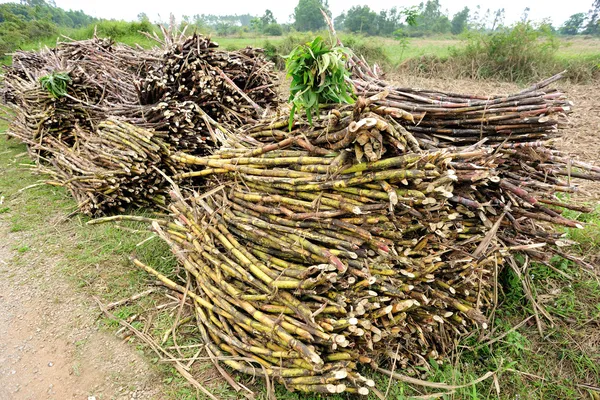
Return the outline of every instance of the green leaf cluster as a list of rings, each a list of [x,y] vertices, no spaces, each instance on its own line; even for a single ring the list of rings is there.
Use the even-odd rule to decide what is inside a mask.
[[[56,98],[64,97],[67,93],[67,87],[71,80],[71,79],[67,73],[61,72],[57,73],[53,72],[45,76],[40,77],[39,79],[41,86]]]
[[[338,46],[330,46],[320,37],[316,37],[313,41],[296,47],[286,58],[286,68],[287,76],[292,78],[289,101],[293,104],[290,116],[290,129],[292,125],[295,113],[299,109],[305,109],[310,124],[314,113],[317,116],[320,104],[337,103],[354,103],[353,87],[349,79],[350,73],[346,66],[348,60],[352,54],[350,49]]]

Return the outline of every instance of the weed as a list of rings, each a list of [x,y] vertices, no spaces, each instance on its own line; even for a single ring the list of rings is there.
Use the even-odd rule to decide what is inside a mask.
[[[19,254],[23,254],[29,251],[30,249],[31,248],[27,245],[22,245],[15,248],[15,249]]]

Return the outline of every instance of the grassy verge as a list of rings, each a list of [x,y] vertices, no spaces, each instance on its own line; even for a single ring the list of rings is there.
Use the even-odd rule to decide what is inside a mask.
[[[128,259],[132,253],[155,266],[164,273],[171,275],[175,273],[176,264],[167,246],[158,240],[154,239],[137,246],[151,235],[143,224],[124,223],[119,227],[112,225],[86,226],[88,218],[78,215],[69,219],[65,217],[75,209],[76,204],[64,189],[40,184],[43,177],[32,174],[25,146],[0,134],[0,195],[3,199],[0,209],[0,219],[8,224],[10,232],[19,238],[19,243],[16,247],[16,266],[35,258],[33,253],[39,251],[48,259],[55,260],[60,278],[68,281],[74,290],[82,292],[93,303],[92,296],[97,296],[105,304],[123,299],[145,290],[153,283],[148,275],[132,266]],[[194,399],[195,395],[183,378],[174,377],[171,368],[155,359],[154,364],[165,380],[165,391],[169,399]],[[142,313],[165,301],[161,296],[148,296],[140,301],[113,310],[118,317],[125,318]],[[114,332],[116,327],[114,322],[105,318],[98,321],[101,326]],[[164,328],[157,324],[157,329],[167,329],[170,322],[164,316]],[[155,354],[143,346],[143,351],[152,359]],[[5,126],[0,126],[0,131],[4,131]]]

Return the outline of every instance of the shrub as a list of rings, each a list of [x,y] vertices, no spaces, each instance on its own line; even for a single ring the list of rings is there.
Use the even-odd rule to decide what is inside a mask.
[[[461,63],[469,71],[472,78],[494,78],[512,81],[525,81],[537,78],[548,73],[548,66],[555,65],[555,56],[559,46],[559,42],[554,34],[547,29],[537,29],[528,23],[517,23],[513,28],[487,34],[475,32],[466,33],[466,45],[462,48],[453,50],[451,54],[453,61]]]
[[[387,66],[391,63],[385,51],[384,45],[378,40],[371,37],[367,38],[355,35],[343,35],[339,38],[345,46],[351,48],[356,55],[364,57],[367,62],[371,64],[376,63],[380,65]],[[277,43],[266,41],[263,46],[265,50],[265,55],[280,68],[284,65],[282,57],[291,53],[297,46],[305,44],[313,40],[319,34],[307,33],[290,33]],[[327,36],[326,32],[321,36]]]
[[[283,31],[282,27],[278,24],[277,23],[273,23],[273,24],[266,25],[263,29],[263,33],[266,35],[271,36],[281,36],[283,35]]]
[[[361,57],[364,57],[369,64],[377,63],[381,66],[390,66],[390,60],[386,53],[384,45],[381,41],[371,37],[369,38],[353,35],[345,35],[340,38],[344,45],[351,48],[355,54]]]
[[[80,34],[87,38],[92,37],[95,29],[98,36],[105,36],[117,40],[122,37],[137,35],[141,32],[152,32],[154,28],[151,22],[147,20],[143,20],[140,22],[131,22],[112,20],[103,20],[94,25],[90,25],[84,30]]]

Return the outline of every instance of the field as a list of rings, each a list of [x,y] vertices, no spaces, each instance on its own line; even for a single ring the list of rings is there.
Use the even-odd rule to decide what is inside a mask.
[[[531,265],[526,272],[531,286],[527,286],[510,270],[500,275],[506,289],[496,312],[492,329],[463,339],[446,365],[433,365],[422,371],[422,378],[451,385],[468,385],[447,397],[457,399],[512,398],[545,399],[598,398],[600,370],[600,212],[579,218],[589,223],[584,230],[565,230],[567,237],[577,242],[576,251],[597,267],[595,271],[581,269],[564,260],[556,259],[553,266]],[[146,289],[153,279],[130,264],[127,257],[132,253],[165,272],[174,270],[175,264],[165,245],[149,235],[141,224],[85,226],[86,219],[78,216],[66,218],[75,208],[74,202],[63,189],[39,184],[44,177],[32,175],[27,166],[24,146],[0,136],[0,233],[5,251],[0,263],[2,281],[14,287],[38,287],[30,296],[52,300],[52,311],[58,321],[69,321],[71,315],[96,315],[94,296],[104,305],[127,298]],[[99,398],[130,398],[134,392],[138,398],[171,399],[205,398],[176,374],[142,341],[124,334],[116,321],[101,315],[98,319],[85,317],[78,329],[100,330],[102,339],[98,342],[93,335],[68,343],[74,354],[62,361],[69,372],[64,388],[77,387],[81,395],[95,395]],[[564,88],[576,104],[572,127],[561,145],[563,149],[588,161],[600,160],[600,142],[597,135],[600,118],[594,85],[569,85]],[[161,320],[151,335],[162,336],[176,317],[178,307],[170,305],[170,313],[157,313],[156,305],[168,303],[163,294],[155,293],[138,301],[113,308],[115,318],[128,321],[142,331],[153,317]],[[515,92],[518,86],[508,83],[427,79],[403,75],[391,78],[402,85],[478,93]],[[239,398],[216,373],[209,362],[200,360],[190,371],[219,398]],[[127,348],[115,347],[124,356],[119,359],[124,365],[135,360],[135,370],[147,378],[142,381],[121,365],[108,366],[88,360],[98,347],[114,348],[120,340],[130,342]],[[404,383],[390,383],[388,398],[405,399],[434,393],[436,389],[425,389]],[[525,290],[532,290],[535,301],[547,311],[550,319],[545,321],[541,336],[532,316],[534,311]],[[287,393],[280,386],[276,395],[280,399],[315,399],[321,397]],[[119,383],[112,385],[91,380],[96,368]],[[598,188],[590,187],[586,196],[575,200],[594,203],[599,199]],[[50,345],[72,335],[71,331],[64,330],[45,339]],[[264,39],[220,40],[226,46],[257,44],[249,41]],[[260,391],[262,385],[257,381],[242,379],[243,383]],[[468,384],[491,370],[491,377],[475,385]],[[426,51],[437,51],[438,42],[430,41]],[[84,310],[73,308],[73,302],[88,303]],[[166,342],[171,345],[185,346],[186,337],[179,337],[178,343]],[[12,388],[13,381],[0,377],[0,383]],[[39,318],[33,309],[25,318]],[[389,382],[381,376],[380,384],[385,388]],[[38,276],[44,276],[43,285],[39,285]]]
[[[364,39],[374,44],[383,47],[386,54],[393,65],[397,65],[409,59],[423,56],[434,55],[444,58],[450,54],[452,48],[460,48],[464,42],[456,38],[450,37],[409,38],[404,45],[401,41],[389,38],[382,38],[376,37]],[[562,58],[569,59],[576,59],[584,57],[596,57],[600,56],[600,38],[560,38],[560,47],[557,55]],[[281,37],[222,37],[214,36],[214,39],[222,46],[228,49],[238,49],[248,46],[263,47],[266,41],[276,44],[281,42],[285,38]]]

